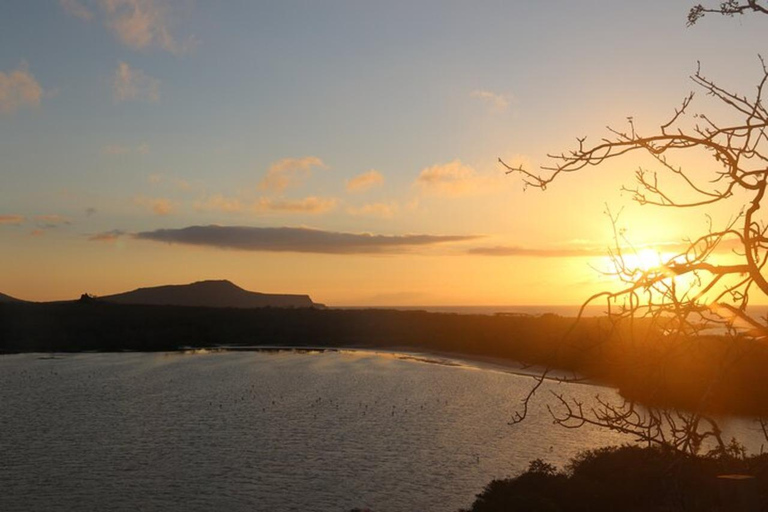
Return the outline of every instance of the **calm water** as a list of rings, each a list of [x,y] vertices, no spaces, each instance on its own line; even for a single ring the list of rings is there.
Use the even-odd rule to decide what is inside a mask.
[[[376,511],[454,511],[471,503],[475,494],[492,479],[517,474],[534,457],[560,465],[580,450],[629,440],[609,432],[584,429],[572,431],[554,427],[540,400],[526,425],[511,428],[507,423],[532,380],[528,377],[473,367],[433,364],[389,354],[361,352],[292,353],[220,352],[203,354],[79,354],[47,359],[38,354],[0,356],[0,510],[200,510],[345,511],[355,507],[369,507]],[[583,385],[569,385],[568,393],[587,400],[596,393],[610,397],[612,391]],[[563,390],[564,384],[548,383],[547,388]]]

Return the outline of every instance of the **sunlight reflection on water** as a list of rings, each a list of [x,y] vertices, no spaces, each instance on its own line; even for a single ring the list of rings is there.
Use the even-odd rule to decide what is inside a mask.
[[[548,393],[544,393],[525,425],[511,428],[507,423],[531,383],[531,377],[438,364],[370,352],[213,352],[193,354],[84,354],[45,358],[35,354],[0,356],[0,490],[0,510],[287,510],[342,511],[365,506],[377,511],[451,511],[468,505],[489,480],[516,474],[533,458],[541,458],[560,466],[580,450],[628,441],[617,434],[584,428],[575,432],[555,427],[543,406]],[[613,391],[585,385],[569,385],[568,394],[587,400],[596,393],[609,397]],[[548,389],[566,386],[547,382]]]

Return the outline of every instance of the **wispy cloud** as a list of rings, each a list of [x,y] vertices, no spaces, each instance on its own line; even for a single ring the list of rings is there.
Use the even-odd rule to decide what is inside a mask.
[[[94,17],[94,13],[85,5],[78,0],[59,0],[60,5],[67,13],[84,21],[91,21]]]
[[[109,144],[102,147],[101,150],[102,154],[110,156],[116,156],[132,154],[146,155],[149,154],[150,148],[148,144],[144,143],[136,146],[123,145],[119,144]]]
[[[477,247],[467,250],[468,254],[486,256],[521,257],[542,257],[546,258],[557,257],[582,257],[603,256],[607,253],[605,249],[589,248],[527,248],[516,246],[507,246],[497,245],[499,246]]]
[[[490,109],[496,112],[501,112],[505,111],[509,108],[510,102],[509,98],[505,95],[486,90],[478,89],[472,91],[469,95],[473,98],[477,98],[487,105]]]
[[[155,102],[159,101],[160,95],[160,81],[146,74],[142,71],[138,69],[132,68],[126,62],[119,62],[117,70],[115,71],[113,83],[113,98],[118,102],[136,100],[151,102]]]
[[[175,211],[175,206],[171,200],[166,198],[151,198],[142,196],[134,198],[134,202],[137,204],[147,208],[157,215],[162,216],[169,215]]]
[[[347,181],[346,186],[347,192],[363,192],[383,183],[384,179],[382,175],[377,171],[373,169],[361,174]]]
[[[32,74],[30,72],[26,63],[22,62],[15,70],[5,73],[0,71],[0,113],[12,113],[23,107],[35,107],[39,106],[44,93],[43,89]]]
[[[194,39],[190,38],[183,42],[173,35],[171,30],[174,20],[170,8],[170,2],[163,0],[92,0],[88,2],[81,0],[59,0],[60,6],[68,13],[84,21],[91,21],[95,19],[97,11],[101,13],[104,25],[110,30],[121,43],[135,50],[142,50],[153,47],[158,47],[175,54],[183,53],[194,45]]]
[[[407,252],[419,247],[425,247],[454,242],[461,242],[478,238],[477,236],[405,235],[377,235],[366,233],[350,233],[327,231],[314,229],[281,227],[276,228],[208,225],[210,226],[194,226],[178,229],[162,229],[134,234],[134,238],[159,242],[253,251],[314,253],[329,254],[375,254]]]
[[[217,211],[227,213],[255,213],[259,214],[274,213],[303,214],[317,215],[329,212],[336,208],[338,202],[336,198],[310,196],[299,199],[261,197],[255,200],[248,200],[237,197],[228,197],[221,194],[215,194],[195,204],[195,208],[200,211]]]
[[[58,227],[62,225],[68,225],[72,223],[69,218],[60,215],[54,214],[48,215],[38,215],[33,218],[39,228],[44,229],[53,229]]]
[[[203,200],[199,201],[195,204],[195,209],[202,211],[215,211],[227,213],[240,213],[245,210],[245,206],[239,198],[233,197],[227,197],[221,194],[215,194]]]
[[[280,213],[300,213],[317,215],[331,211],[336,207],[337,201],[335,198],[326,198],[312,196],[301,199],[289,199],[259,198],[251,207],[252,211],[259,213],[265,213],[269,212]]]
[[[122,236],[126,235],[126,232],[121,230],[112,230],[94,234],[88,237],[88,241],[103,242],[114,242],[118,240]]]
[[[347,213],[353,216],[368,216],[384,218],[391,218],[395,215],[399,208],[398,204],[395,202],[390,203],[375,203],[367,204],[357,207],[352,206],[347,208]]]
[[[490,192],[498,189],[499,177],[479,174],[474,168],[464,164],[458,159],[445,164],[439,164],[426,168],[421,171],[414,184],[421,192],[427,195],[450,197],[456,197]]]
[[[200,189],[201,185],[198,183],[193,183],[186,179],[174,175],[168,174],[157,173],[155,174],[151,174],[147,177],[147,181],[154,186],[161,186],[175,190],[185,192],[189,192],[195,189]]]
[[[320,158],[313,156],[306,156],[299,158],[286,158],[273,163],[270,167],[266,175],[259,184],[259,189],[263,191],[278,192],[282,192],[288,188],[300,185],[304,180],[310,176],[313,168],[327,169],[328,167]]]
[[[15,214],[2,214],[0,217],[0,225],[18,225],[23,223],[27,220],[24,216]]]

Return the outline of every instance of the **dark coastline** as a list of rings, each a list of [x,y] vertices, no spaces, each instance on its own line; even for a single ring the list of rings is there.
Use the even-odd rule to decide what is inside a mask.
[[[98,301],[75,301],[59,303],[0,303],[0,354],[32,352],[135,351],[170,351],[221,346],[322,347],[380,349],[453,354],[470,358],[492,358],[499,361],[518,362],[575,373],[618,388],[623,395],[643,403],[688,409],[699,403],[701,394],[719,369],[725,353],[735,359],[711,400],[711,412],[718,414],[759,415],[768,413],[768,390],[756,389],[754,383],[760,381],[768,364],[768,349],[750,344],[728,348],[723,340],[713,337],[691,342],[696,344],[677,352],[662,347],[631,345],[615,340],[607,344],[610,328],[605,318],[583,318],[565,340],[564,335],[573,325],[574,319],[557,316],[477,315],[370,309],[261,308],[257,309],[214,308],[109,304]]]

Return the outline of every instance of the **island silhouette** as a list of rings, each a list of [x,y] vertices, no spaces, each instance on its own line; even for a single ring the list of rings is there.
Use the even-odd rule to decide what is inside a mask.
[[[290,294],[271,294],[248,291],[227,280],[205,280],[183,285],[170,285],[141,288],[132,291],[95,298],[96,300],[120,304],[171,306],[205,307],[226,308],[261,308],[265,307],[296,308],[323,307],[319,303],[314,303],[308,295]]]
[[[21,300],[2,293],[0,293],[0,303],[14,303],[25,302]]]

